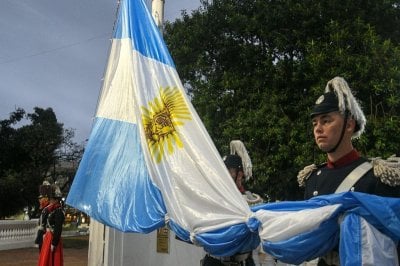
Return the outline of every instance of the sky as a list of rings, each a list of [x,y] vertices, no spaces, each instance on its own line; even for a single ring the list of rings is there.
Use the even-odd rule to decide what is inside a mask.
[[[18,108],[22,108],[28,113],[32,113],[35,106],[45,109],[49,107],[53,109],[59,122],[64,124],[64,128],[70,128],[75,130],[75,142],[82,143],[89,137],[104,74],[111,42],[113,25],[116,18],[117,0],[1,0],[0,9],[0,120],[8,119],[10,114]],[[199,0],[165,0],[165,19],[171,21],[179,18],[182,10],[186,10],[188,14],[201,5]],[[149,8],[151,8],[151,0],[146,0]]]

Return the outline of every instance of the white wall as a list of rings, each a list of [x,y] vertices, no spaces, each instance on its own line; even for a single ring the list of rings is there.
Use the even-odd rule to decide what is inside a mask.
[[[203,249],[176,239],[174,233],[170,230],[169,237],[169,253],[157,253],[157,232],[146,234],[124,233],[106,226],[104,231],[97,227],[103,226],[92,219],[90,233],[90,240],[88,265],[93,266],[141,266],[183,266],[200,265],[200,260],[204,257],[205,253]],[[103,240],[104,235],[104,252],[101,247]],[[95,224],[95,228],[91,227]]]
[[[157,234],[154,232],[146,234],[122,233],[113,229],[107,228],[106,235],[108,234],[108,241],[106,241],[105,264],[111,266],[130,265],[169,266],[174,266],[181,265],[185,266],[190,265],[200,265],[200,261],[205,254],[203,249],[176,239],[174,233],[170,230],[169,245],[169,254],[157,253]]]

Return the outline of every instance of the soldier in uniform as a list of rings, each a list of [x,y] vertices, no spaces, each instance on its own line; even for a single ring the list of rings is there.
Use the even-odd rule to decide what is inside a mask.
[[[253,205],[258,204],[263,202],[262,198],[256,194],[246,190],[243,184],[244,180],[248,180],[252,174],[251,170],[252,168],[250,157],[249,157],[244,145],[241,141],[237,140],[233,140],[230,145],[231,149],[231,154],[227,156],[223,159],[226,166],[238,189],[242,194],[243,198],[246,200],[249,205]],[[253,258],[252,251],[250,251],[240,254],[236,254],[232,256],[228,257],[215,257],[209,254],[206,255],[202,261],[202,266],[217,266],[228,265],[232,266],[236,265],[245,266],[251,266],[255,265]]]
[[[61,201],[62,195],[60,190],[58,186],[52,184],[51,189],[51,193],[49,196],[49,205],[45,208],[48,213],[46,225],[46,231],[43,240],[42,248],[40,253],[39,258],[38,266],[63,266],[63,249],[61,236],[63,223],[64,223],[65,217]]]
[[[39,198],[38,196],[39,204],[39,208],[41,212],[39,219],[39,227],[37,233],[36,239],[35,240],[35,244],[37,244],[39,248],[39,252],[40,252],[42,245],[43,239],[44,233],[45,235],[47,220],[48,212],[46,208],[49,204],[49,197],[51,193],[51,186],[49,182],[48,181],[44,181],[42,185],[39,186]]]
[[[320,150],[327,154],[327,162],[320,165],[311,165],[304,168],[298,175],[298,179],[300,186],[305,186],[305,199],[321,195],[351,191],[361,192],[366,193],[389,197],[400,197],[400,173],[398,167],[389,161],[378,159],[370,160],[361,156],[357,150],[352,146],[352,139],[358,137],[363,133],[366,123],[366,119],[361,109],[359,104],[353,95],[346,81],[340,77],[336,77],[327,83],[324,94],[318,98],[312,110],[311,115],[314,137],[316,143]],[[339,257],[337,252],[332,252],[319,260],[318,265],[339,265]]]

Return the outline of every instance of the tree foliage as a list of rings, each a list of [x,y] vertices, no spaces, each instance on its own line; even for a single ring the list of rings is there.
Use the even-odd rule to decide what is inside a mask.
[[[309,112],[315,100],[323,92],[326,82],[336,76],[343,76],[349,83],[362,105],[368,121],[365,134],[356,142],[356,147],[366,156],[388,156],[399,149],[400,137],[399,111],[400,107],[400,58],[399,41],[400,3],[396,1],[382,1],[336,0],[330,1],[300,0],[267,1],[263,0],[204,0],[201,7],[189,15],[183,11],[181,18],[165,26],[165,37],[183,83],[191,97],[194,105],[221,154],[227,154],[230,140],[241,139],[245,144],[253,161],[255,180],[250,185],[254,191],[269,195],[272,200],[301,198],[302,192],[297,186],[296,175],[305,165],[324,162],[325,156],[315,148],[309,116]]]
[[[53,169],[53,173],[50,175],[51,181],[59,186],[61,190],[65,195],[68,193],[74,179],[75,174],[79,164],[84,152],[84,144],[79,144],[74,141],[75,133],[73,129],[64,129],[63,140],[61,144],[55,152],[57,159]]]
[[[5,217],[16,213],[26,207],[30,207],[37,205],[38,187],[48,175],[57,158],[55,152],[61,144],[63,140],[63,125],[57,121],[56,115],[51,108],[44,109],[35,107],[33,113],[26,114],[23,109],[18,109],[10,114],[9,119],[1,120],[0,123],[0,217]],[[27,123],[23,119],[29,120]]]

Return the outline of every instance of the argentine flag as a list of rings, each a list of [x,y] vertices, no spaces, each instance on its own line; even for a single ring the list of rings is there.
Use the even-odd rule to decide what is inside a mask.
[[[240,235],[252,241],[245,244],[245,249],[251,249],[258,245],[258,238],[246,235],[246,222],[251,214],[249,207],[237,189],[212,141],[185,93],[172,59],[144,1],[140,0],[125,0],[121,1],[110,54],[92,131],[84,155],[67,199],[67,204],[76,207],[102,223],[125,232],[135,232],[148,233],[168,223],[182,240],[194,241],[193,235],[235,225],[231,230],[236,231],[235,235],[226,236],[227,243]]]
[[[90,137],[67,199],[66,203],[86,213],[97,221],[124,232],[148,233],[167,224],[181,239],[201,246],[208,252],[216,256],[229,256],[254,249],[261,243],[264,250],[284,262],[295,264],[321,256],[339,244],[341,265],[397,265],[396,246],[400,238],[400,199],[386,198],[353,192],[317,197],[309,201],[287,202],[260,205],[250,209],[234,183],[208,134],[185,93],[172,59],[154,22],[143,0],[121,0],[103,84]]]

